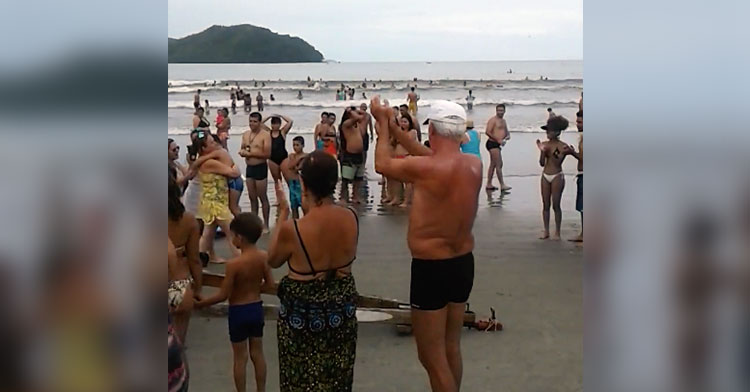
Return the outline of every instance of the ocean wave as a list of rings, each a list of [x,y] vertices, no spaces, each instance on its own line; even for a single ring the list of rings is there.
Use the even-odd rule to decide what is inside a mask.
[[[306,100],[278,100],[274,101],[264,100],[264,106],[268,108],[273,107],[298,107],[321,108],[345,108],[351,106],[358,106],[364,103],[369,104],[370,99],[362,99],[341,101],[331,100]],[[556,100],[548,101],[526,100],[514,100],[510,99],[501,101],[477,99],[474,102],[474,106],[495,105],[501,102],[509,106],[548,106],[571,105],[578,104],[578,100],[562,101]],[[168,103],[168,108],[173,109],[193,109],[193,102],[192,101],[173,101]],[[224,107],[231,108],[231,100],[221,100],[210,103],[210,108]],[[407,103],[405,99],[393,99],[388,101],[391,106],[396,106]],[[429,100],[423,99],[418,102],[420,107],[430,106],[434,100]],[[446,100],[463,105],[467,102],[462,98]],[[238,112],[242,110],[243,105],[242,101],[237,101]],[[256,102],[253,102],[253,109],[257,108]]]
[[[451,90],[455,89],[481,91],[485,89],[501,89],[504,91],[559,91],[569,89],[576,89],[581,90],[584,86],[575,84],[541,85],[509,85],[493,84],[471,85],[467,84],[467,86],[459,85],[452,86],[440,85],[435,85],[417,88],[421,92],[428,91]],[[313,87],[289,85],[268,85],[265,87],[257,87],[243,86],[242,88],[254,96],[258,91],[262,90],[268,93],[278,91],[287,91],[291,92],[302,91],[306,92],[317,91],[327,93],[333,95],[335,91],[340,90],[340,86],[329,87],[313,86]],[[199,88],[203,92],[219,92],[223,91],[229,93],[234,86],[217,86],[213,87],[189,86],[168,87],[168,94],[194,94]],[[369,87],[367,88],[355,87],[355,91],[359,94],[363,91],[370,94],[389,91],[406,93],[410,88],[406,85],[399,87],[393,87],[385,85],[381,87]]]

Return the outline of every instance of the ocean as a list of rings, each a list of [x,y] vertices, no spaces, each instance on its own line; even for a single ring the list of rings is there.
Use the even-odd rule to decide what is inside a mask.
[[[394,105],[405,103],[409,85],[416,85],[420,100],[420,114],[424,115],[430,102],[437,99],[444,99],[465,105],[469,89],[475,97],[473,110],[467,113],[481,132],[494,111],[496,103],[505,103],[507,107],[506,119],[512,132],[540,132],[539,128],[546,120],[548,106],[557,113],[573,120],[583,85],[583,61],[509,61],[505,62],[431,62],[259,64],[169,64],[168,99],[168,134],[175,135],[189,133],[193,109],[193,95],[198,89],[202,89],[201,100],[208,100],[212,114],[206,117],[213,122],[216,107],[230,107],[230,89],[237,84],[254,98],[260,91],[264,98],[265,114],[281,113],[294,119],[293,133],[305,134],[312,133],[322,111],[334,111],[339,119],[344,107],[369,101],[376,93]],[[247,127],[247,115],[241,110],[242,102],[238,102],[238,113],[232,116],[232,134],[241,134]],[[342,83],[355,88],[354,100],[336,101],[335,96]],[[308,87],[307,77],[318,82]],[[299,91],[304,95],[302,100],[296,99]],[[271,93],[276,98],[275,102],[270,101]]]

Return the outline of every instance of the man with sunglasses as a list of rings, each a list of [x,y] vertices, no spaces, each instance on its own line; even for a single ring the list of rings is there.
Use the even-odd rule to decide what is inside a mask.
[[[179,156],[179,147],[172,138],[168,138],[168,170],[170,178],[174,178],[178,186],[183,190],[189,179],[188,173],[188,169],[186,168],[177,161]]]

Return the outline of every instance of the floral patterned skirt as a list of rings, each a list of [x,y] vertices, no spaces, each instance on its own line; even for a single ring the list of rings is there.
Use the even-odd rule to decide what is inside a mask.
[[[357,333],[356,306],[355,302],[357,294],[354,279],[351,275],[343,278],[318,279],[310,281],[298,281],[286,277],[281,280],[278,291],[278,296],[281,302],[277,328],[281,391],[352,391],[353,369],[355,361]]]

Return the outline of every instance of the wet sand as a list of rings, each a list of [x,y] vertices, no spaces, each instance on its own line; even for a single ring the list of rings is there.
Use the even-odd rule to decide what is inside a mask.
[[[465,329],[462,338],[464,369],[462,388],[467,391],[582,391],[582,359],[583,323],[582,300],[582,247],[564,240],[579,234],[581,218],[574,209],[575,195],[574,176],[566,175],[567,184],[563,197],[563,241],[542,241],[537,239],[541,229],[539,185],[539,168],[524,164],[525,173],[514,172],[506,181],[513,186],[512,193],[500,197],[499,192],[480,194],[480,206],[474,228],[476,269],[474,287],[469,302],[479,318],[489,317],[489,307],[494,307],[506,330],[499,332],[482,332]],[[407,216],[403,209],[379,207],[379,189],[370,158],[368,164],[370,176],[368,201],[373,204],[362,211],[360,243],[354,271],[359,293],[408,301],[410,266],[410,257],[406,243]],[[429,391],[427,376],[418,360],[413,336],[397,334],[393,326],[360,322],[355,370],[354,391]],[[210,318],[196,312],[191,322],[188,338],[188,358],[191,369],[191,391],[233,390],[231,367],[232,359],[225,318]],[[267,391],[278,391],[278,362],[276,342],[276,322],[270,321],[265,326],[264,347],[268,368]],[[217,249],[221,255],[228,256],[224,239],[217,241]],[[248,390],[253,390],[252,365],[248,363]],[[566,174],[572,174],[575,160],[571,158],[564,166]],[[525,145],[543,135],[523,137]],[[248,197],[243,195],[242,209],[249,209]],[[283,267],[273,273],[279,279],[287,269]],[[267,303],[279,303],[275,297],[263,297]],[[260,247],[267,247],[268,235],[260,240]],[[221,272],[224,267],[212,265],[211,270]],[[523,148],[533,153],[532,145]]]

